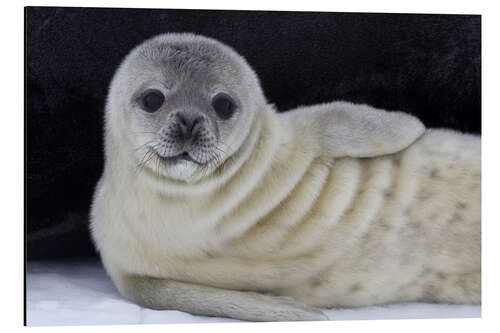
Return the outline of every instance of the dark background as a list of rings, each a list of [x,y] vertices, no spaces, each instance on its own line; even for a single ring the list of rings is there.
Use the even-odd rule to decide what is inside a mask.
[[[379,108],[405,111],[417,116],[429,127],[448,127],[471,133],[481,133],[481,88],[480,84],[481,18],[476,15],[438,15],[232,11],[67,8],[29,7],[26,11],[26,211],[27,259],[42,259],[96,255],[88,234],[88,212],[92,194],[103,167],[103,109],[108,85],[117,66],[131,48],[145,39],[163,32],[194,32],[215,38],[233,47],[248,60],[259,76],[267,98],[282,111],[298,106],[331,101],[337,99],[370,104]]]

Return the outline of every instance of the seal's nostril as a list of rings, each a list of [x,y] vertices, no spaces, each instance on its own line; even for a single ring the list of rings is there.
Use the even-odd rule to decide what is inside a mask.
[[[184,140],[190,139],[194,133],[196,129],[197,125],[201,124],[205,119],[201,116],[194,116],[188,113],[181,112],[176,114],[177,122],[178,127]]]
[[[185,114],[179,113],[177,113],[176,116],[178,123],[184,127],[188,127],[188,120]]]
[[[199,124],[203,121],[203,117],[200,116],[196,118],[193,123],[193,127],[197,125],[198,124]]]
[[[194,119],[193,123],[191,127],[191,132],[193,132],[194,133],[198,125],[201,125],[203,123],[204,119],[204,118],[200,116],[195,119]]]

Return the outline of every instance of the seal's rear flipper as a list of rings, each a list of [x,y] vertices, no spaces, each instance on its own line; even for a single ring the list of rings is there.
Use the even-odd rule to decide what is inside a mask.
[[[222,289],[213,287],[155,278],[134,276],[128,276],[121,281],[122,293],[137,303],[147,307],[159,310],[175,310],[184,311],[192,314],[208,316],[229,317],[242,320],[255,321],[310,321],[329,320],[321,311],[284,297],[270,296],[257,293]]]

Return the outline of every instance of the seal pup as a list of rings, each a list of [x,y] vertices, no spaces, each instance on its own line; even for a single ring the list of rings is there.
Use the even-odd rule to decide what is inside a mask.
[[[345,102],[335,102],[300,108],[279,114],[267,103],[256,75],[244,59],[229,47],[212,39],[191,34],[164,34],[145,41],[127,55],[112,79],[105,110],[105,167],[95,192],[91,209],[91,233],[105,268],[121,294],[139,304],[155,309],[174,309],[200,315],[219,316],[256,321],[316,320],[327,319],[318,307],[351,307],[403,301],[422,301],[464,303],[480,303],[480,138],[448,130],[426,129],[418,119],[401,112],[391,112]]]

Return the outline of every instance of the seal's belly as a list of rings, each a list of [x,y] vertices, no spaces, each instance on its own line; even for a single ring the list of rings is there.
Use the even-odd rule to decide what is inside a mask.
[[[250,210],[244,200],[231,213],[233,223],[218,223],[213,230],[206,233],[204,239],[212,242],[205,242],[202,254],[183,261],[176,261],[175,278],[243,289],[270,290],[299,284],[328,269],[336,261],[358,244],[374,226],[385,236],[384,231],[394,221],[401,220],[403,208],[395,206],[403,204],[403,197],[397,193],[401,190],[398,178],[407,176],[394,170],[399,168],[401,156],[392,156],[384,158],[360,160],[348,158],[340,159],[331,164],[319,159],[312,160],[295,185],[286,195],[264,191],[270,185],[264,182],[252,190],[248,197],[260,194],[258,200],[251,200],[254,209]],[[279,183],[280,178],[276,177],[276,189],[284,190]],[[283,200],[275,201],[276,196],[281,196]],[[171,267],[171,265],[155,265],[159,267]],[[172,274],[170,270],[164,274]],[[258,206],[259,201],[264,207]]]

